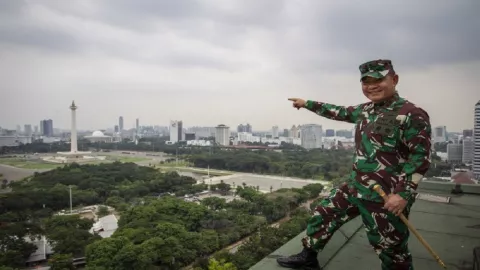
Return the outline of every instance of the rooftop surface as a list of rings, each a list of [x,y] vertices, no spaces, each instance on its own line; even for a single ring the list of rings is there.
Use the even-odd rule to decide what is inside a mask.
[[[455,188],[455,184],[429,181],[422,181],[418,189],[419,194],[430,194],[445,197],[451,197],[448,203],[442,202],[437,197],[437,202],[433,202],[430,196],[422,196],[426,199],[418,198],[413,206],[410,221],[447,266],[447,269],[458,270],[471,270],[473,265],[473,248],[480,246],[480,185],[460,185],[464,194],[452,194],[451,190]],[[348,269],[363,270],[380,269],[380,261],[368,242],[360,217],[359,217],[346,224],[337,231],[325,248],[318,256],[319,261],[325,270],[333,270]],[[287,269],[280,267],[276,262],[276,257],[290,255],[301,251],[300,241],[304,234],[300,234],[249,269],[252,270],[260,270]],[[413,234],[411,234],[409,244],[416,270],[425,270],[442,269],[426,249]]]

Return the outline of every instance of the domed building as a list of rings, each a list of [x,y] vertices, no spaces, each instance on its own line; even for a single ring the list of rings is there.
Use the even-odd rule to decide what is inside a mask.
[[[94,131],[91,136],[85,136],[84,138],[90,141],[91,142],[107,142],[105,143],[113,142],[113,137],[111,136],[105,135],[102,131],[96,130],[98,131]]]

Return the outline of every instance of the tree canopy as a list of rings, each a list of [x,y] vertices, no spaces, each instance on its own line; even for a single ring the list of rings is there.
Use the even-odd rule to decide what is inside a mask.
[[[175,172],[162,173],[153,168],[139,166],[132,163],[113,163],[111,164],[89,165],[70,164],[48,172],[38,173],[27,179],[9,184],[11,192],[0,194],[0,264],[12,267],[21,267],[36,248],[28,239],[45,236],[54,249],[55,255],[48,263],[55,269],[73,268],[71,258],[85,256],[88,269],[177,269],[193,263],[203,269],[208,269],[208,258],[229,245],[250,236],[245,245],[258,238],[257,233],[279,230],[270,249],[282,244],[305,228],[307,214],[295,210],[308,200],[317,197],[323,187],[319,184],[312,184],[299,189],[284,189],[263,195],[256,187],[243,185],[236,188],[237,199],[228,202],[222,197],[208,197],[199,203],[187,202],[180,197],[184,194],[195,193],[207,189],[207,185],[199,184],[191,177],[181,176]],[[103,239],[97,235],[88,233],[94,221],[81,218],[77,215],[54,215],[58,210],[69,209],[69,190],[71,186],[73,208],[95,204],[112,206],[120,216],[118,229],[111,237]],[[224,261],[218,259],[219,264],[211,263],[212,267],[225,267],[231,270],[231,264],[238,269],[245,269],[266,252],[267,246],[257,255],[246,255],[242,245],[238,253],[245,257],[232,257]],[[231,186],[222,182],[211,187],[214,192],[231,195]],[[288,217],[292,218],[278,228],[270,228],[269,224]],[[98,210],[105,215],[105,208]]]

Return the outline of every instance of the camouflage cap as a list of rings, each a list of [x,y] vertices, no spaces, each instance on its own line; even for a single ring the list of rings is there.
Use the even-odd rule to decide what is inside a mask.
[[[384,78],[386,75],[391,74],[395,74],[395,72],[393,68],[393,66],[390,60],[385,60],[379,59],[381,60],[375,60],[364,63],[359,66],[359,69],[361,73],[361,80],[365,77],[371,77],[379,79]]]

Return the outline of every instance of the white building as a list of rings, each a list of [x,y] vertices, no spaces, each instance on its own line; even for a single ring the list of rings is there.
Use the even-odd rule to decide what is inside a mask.
[[[290,130],[289,138],[290,137],[295,138],[299,138],[299,135],[300,131],[298,126],[297,128],[294,124]]]
[[[313,124],[305,124],[307,125],[302,125],[301,132],[301,146],[305,148],[305,149],[309,149],[322,148],[322,133],[323,135],[322,127],[321,125]]]
[[[228,126],[221,124],[216,127],[215,139],[216,143],[220,145],[227,146],[230,144],[230,131]]]
[[[240,142],[261,142],[261,137],[257,136],[255,136],[251,133],[247,132],[238,132],[237,135],[237,141]]]
[[[33,133],[32,130],[32,126],[28,124],[27,124],[25,125],[24,126],[24,131],[25,129],[24,133],[25,135],[30,137],[30,135],[31,137]]]
[[[272,138],[278,138],[279,136],[279,127],[277,126],[273,126],[272,129]]]
[[[187,145],[190,146],[210,146],[212,145],[210,141],[206,140],[189,140],[191,141],[187,141]]]
[[[114,141],[112,136],[104,135],[105,134],[101,131],[94,131],[91,136],[85,136],[83,137],[91,142],[103,142],[107,143],[112,142]]]
[[[99,218],[97,222],[92,225],[94,226],[90,229],[90,233],[96,233],[102,237],[103,238],[107,238],[111,236],[118,228],[118,219],[112,214]]]
[[[462,163],[467,164],[471,164],[473,160],[474,142],[472,138],[471,137],[467,137],[463,139],[463,146]]]
[[[480,101],[478,101],[475,106],[474,119],[474,141],[473,160],[473,164],[472,169],[474,174],[477,179],[480,178]]]
[[[434,143],[442,143],[447,141],[447,135],[446,126],[438,126],[434,128],[434,133],[433,135]]]
[[[32,142],[32,137],[28,136],[0,136],[0,147],[5,146],[17,146],[21,144],[27,144]]]
[[[182,140],[183,128],[183,123],[182,121],[178,121],[174,120],[176,121],[170,121],[169,129],[170,137],[170,141],[171,143],[175,143],[180,141]]]
[[[447,145],[447,158],[448,162],[455,163],[460,163],[462,162],[463,150],[462,144],[453,144],[453,143]]]

